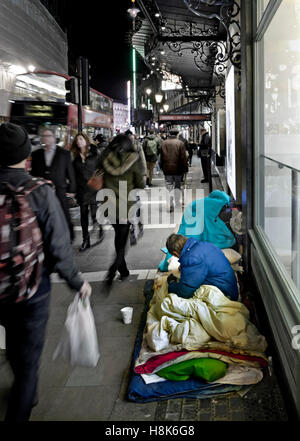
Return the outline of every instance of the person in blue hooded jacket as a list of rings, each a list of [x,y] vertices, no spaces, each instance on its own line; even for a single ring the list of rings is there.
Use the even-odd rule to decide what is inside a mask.
[[[238,300],[238,289],[237,282],[229,261],[218,247],[208,242],[201,242],[194,238],[188,238],[182,235],[176,234],[171,234],[167,240],[166,247],[171,254],[179,258],[181,276],[179,282],[175,282],[175,276],[169,276],[168,281],[169,285],[168,292],[177,294],[179,297],[188,298],[192,297],[195,291],[202,285],[213,285],[220,289],[224,295],[232,300]]]
[[[189,238],[193,238],[203,242],[209,242],[221,249],[233,247],[236,242],[236,240],[232,232],[223,220],[220,215],[222,211],[225,208],[230,206],[230,196],[223,191],[215,190],[206,197],[201,199],[196,199],[187,206],[183,214],[179,228],[177,233]],[[160,271],[168,271],[168,261],[171,257],[171,253],[167,253],[165,259],[161,261],[158,267]],[[161,251],[168,252],[165,248]]]

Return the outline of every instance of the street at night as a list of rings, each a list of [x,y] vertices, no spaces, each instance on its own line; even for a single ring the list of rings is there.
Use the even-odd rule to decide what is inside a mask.
[[[218,434],[220,421],[239,431],[247,421],[283,431],[290,422],[300,422],[300,242],[299,141],[300,89],[299,76],[300,0],[125,0],[114,2],[55,0],[0,0],[0,419],[0,429],[12,427],[4,423],[29,422],[25,430],[40,429],[32,423],[65,422],[73,431],[75,422],[99,422],[99,436],[145,439],[155,436],[187,436],[197,440],[206,430]]]

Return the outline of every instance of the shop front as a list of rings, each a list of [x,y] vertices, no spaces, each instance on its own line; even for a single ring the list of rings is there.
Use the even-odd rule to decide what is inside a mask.
[[[299,49],[300,33],[300,0],[276,1],[254,1],[256,8],[252,13],[256,20],[256,30],[253,43],[254,73],[254,164],[253,225],[249,232],[251,243],[250,247],[251,267],[265,307],[286,382],[299,416],[300,414],[300,148],[300,53]]]

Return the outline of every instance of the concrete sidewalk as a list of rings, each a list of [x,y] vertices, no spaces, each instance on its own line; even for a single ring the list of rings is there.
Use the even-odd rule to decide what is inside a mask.
[[[262,382],[251,388],[243,397],[237,394],[210,399],[177,399],[141,404],[129,402],[126,398],[126,393],[132,353],[145,302],[143,291],[145,281],[154,277],[159,262],[164,256],[160,250],[165,244],[166,238],[174,230],[174,226],[154,227],[148,226],[137,246],[129,248],[126,260],[131,271],[130,277],[122,282],[116,280],[108,297],[103,290],[103,277],[113,257],[113,231],[109,230],[105,231],[105,239],[101,244],[81,254],[77,252],[81,242],[81,232],[77,231],[74,252],[79,268],[90,281],[93,289],[91,300],[98,336],[101,356],[97,368],[73,368],[66,362],[52,359],[53,353],[61,335],[68,307],[74,296],[73,292],[55,276],[52,286],[50,319],[48,325],[46,342],[41,361],[39,389],[39,405],[33,409],[31,420],[36,421],[267,421],[286,421],[287,417],[281,392],[275,375],[269,376],[267,370]],[[7,398],[12,380],[10,369],[5,359],[3,350],[0,354],[0,421],[4,418]],[[199,159],[194,156],[194,164],[189,173],[189,184],[190,188],[199,186],[201,176]],[[125,306],[134,306],[133,322],[129,325],[123,325],[120,309]],[[153,185],[163,185],[163,176],[157,175]],[[204,184],[206,195],[208,194],[208,185]],[[215,181],[214,188],[221,184]]]

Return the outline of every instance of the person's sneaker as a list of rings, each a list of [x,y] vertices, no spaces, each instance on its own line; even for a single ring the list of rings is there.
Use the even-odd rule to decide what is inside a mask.
[[[205,179],[203,179],[202,178],[201,183],[208,183],[209,181]]]

